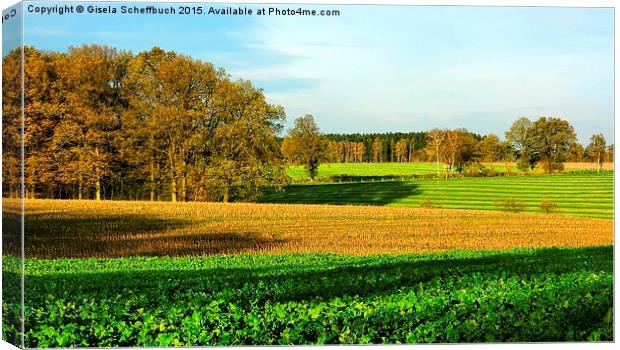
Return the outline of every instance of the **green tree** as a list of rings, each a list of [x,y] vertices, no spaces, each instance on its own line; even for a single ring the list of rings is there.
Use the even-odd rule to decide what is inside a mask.
[[[318,174],[318,169],[321,162],[326,160],[326,156],[328,145],[327,139],[322,134],[312,115],[307,114],[294,120],[294,127],[288,131],[287,141],[288,147],[282,150],[286,158],[295,164],[303,165],[311,179],[315,179]]]
[[[224,82],[230,86],[226,94],[228,103],[220,105],[222,118],[213,133],[202,135],[211,139],[208,144],[206,139],[199,140],[199,144],[204,145],[212,144],[211,149],[201,155],[209,155],[199,160],[207,163],[206,169],[207,173],[206,184],[217,191],[217,197],[226,203],[232,198],[239,200],[254,200],[260,193],[260,188],[267,186],[274,187],[280,187],[286,184],[288,180],[284,163],[279,151],[276,134],[280,132],[285,116],[284,109],[280,106],[272,105],[267,102],[261,90],[254,87],[247,81],[240,81],[233,83],[225,79]]]
[[[517,166],[522,169],[533,169],[537,161],[532,152],[530,145],[530,134],[532,123],[527,117],[521,117],[514,122],[509,130],[505,132],[506,140],[510,142],[511,146],[515,151],[517,158]]]
[[[542,164],[546,172],[550,173],[555,170],[561,170],[568,155],[571,144],[576,143],[576,136],[573,127],[565,120],[559,118],[549,117],[550,118],[542,117],[531,125],[528,131],[528,144],[529,152],[533,157],[533,159],[539,160]]]

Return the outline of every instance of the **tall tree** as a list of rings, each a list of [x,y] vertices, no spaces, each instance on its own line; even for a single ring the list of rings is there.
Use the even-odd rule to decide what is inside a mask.
[[[606,140],[602,134],[594,134],[590,139],[590,143],[587,147],[586,151],[588,155],[591,159],[595,160],[597,164],[597,172],[601,171],[602,167],[606,150]]]
[[[528,131],[528,144],[529,152],[533,157],[533,159],[540,160],[547,173],[550,173],[555,170],[561,170],[568,154],[570,147],[576,140],[576,136],[573,127],[565,120],[559,118],[549,117],[550,118],[542,117],[531,125]]]
[[[383,158],[383,144],[381,138],[377,137],[375,137],[375,138],[372,145],[372,152],[373,156],[372,161],[375,162],[382,162]]]
[[[407,161],[407,142],[405,139],[401,138],[395,145],[395,149],[394,149],[396,161],[399,162],[403,162]]]
[[[214,133],[208,135],[214,148],[201,160],[207,162],[207,172],[210,176],[206,180],[206,184],[217,191],[223,202],[228,202],[232,196],[240,200],[254,200],[259,194],[260,188],[264,186],[274,186],[278,187],[286,184],[287,177],[283,161],[278,150],[276,135],[281,129],[285,117],[284,110],[281,106],[272,105],[267,102],[261,90],[254,87],[247,80],[231,83],[227,96],[228,103],[220,106],[223,114],[222,123],[216,128]],[[200,140],[199,144],[204,144],[207,140]]]
[[[519,168],[526,169],[533,169],[537,161],[531,152],[530,145],[530,131],[533,123],[526,117],[521,117],[514,122],[509,130],[505,132],[506,139],[510,142],[512,147],[516,152]]]
[[[121,85],[126,54],[120,53],[115,49],[103,46],[92,45],[75,48],[70,48],[68,53],[60,64],[60,72],[66,93],[68,113],[66,123],[81,126],[80,141],[77,150],[79,157],[77,163],[80,167],[77,177],[86,176],[89,183],[95,187],[95,200],[101,200],[102,181],[105,176],[109,176],[112,172],[111,165],[114,158],[115,146],[113,141],[121,126],[120,120],[121,108],[123,107]]]
[[[494,134],[490,134],[483,137],[483,139],[478,142],[476,147],[478,152],[480,152],[483,161],[489,162],[493,162],[499,160],[499,154],[500,142],[498,136]]]
[[[287,149],[283,149],[284,156],[292,162],[296,164],[304,165],[307,173],[313,180],[318,174],[318,169],[321,162],[326,159],[327,141],[322,134],[312,115],[307,114],[294,120],[294,127],[289,130],[287,138],[290,146]]]
[[[614,145],[612,144],[607,147],[606,154],[607,162],[612,163],[614,162]]]
[[[17,48],[2,58],[2,153],[2,175],[3,195],[12,198],[16,198],[20,197],[20,183],[22,163],[22,155],[21,150],[22,140],[21,129],[22,131],[21,118],[22,95],[21,82],[21,67],[22,59],[21,48]]]
[[[585,154],[585,150],[581,144],[577,142],[574,142],[574,143],[570,145],[569,152],[566,160],[569,162],[582,162],[584,158]]]
[[[216,71],[212,65],[170,52],[165,52],[157,47],[148,52],[141,53],[130,63],[128,77],[126,82],[127,88],[130,92],[130,108],[127,117],[130,122],[142,128],[134,133],[138,143],[144,145],[149,150],[144,157],[148,159],[150,197],[154,197],[154,171],[157,160],[163,157],[169,183],[170,200],[174,202],[187,199],[187,183],[188,161],[195,146],[208,148],[211,139],[203,134],[211,135],[222,120],[231,116],[224,110],[235,102],[228,94],[233,90],[229,83],[218,83],[218,79],[222,79],[222,72]],[[197,139],[203,140],[207,144],[197,145]]]
[[[448,130],[433,129],[427,133],[428,140],[428,153],[435,158],[436,166],[437,176],[440,176],[440,171],[439,166],[440,160],[442,157],[442,148],[444,147],[447,137]]]

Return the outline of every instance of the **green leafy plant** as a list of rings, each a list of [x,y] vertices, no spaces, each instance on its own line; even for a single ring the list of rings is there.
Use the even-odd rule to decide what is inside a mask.
[[[219,257],[26,260],[25,270],[28,287],[26,297],[26,347],[205,346],[209,345],[421,343],[613,340],[613,247],[602,247],[394,255],[352,256],[323,254],[283,255],[238,255]],[[17,332],[10,327],[4,332]],[[3,307],[5,312],[17,312]]]

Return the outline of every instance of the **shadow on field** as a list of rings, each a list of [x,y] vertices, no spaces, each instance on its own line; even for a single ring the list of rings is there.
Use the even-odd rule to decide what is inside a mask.
[[[96,295],[104,290],[111,295],[120,295],[128,291],[142,295],[148,300],[155,300],[164,294],[173,302],[177,293],[185,294],[189,292],[224,293],[230,302],[245,306],[251,300],[258,303],[296,301],[319,298],[327,300],[334,297],[379,295],[393,292],[436,279],[477,275],[482,280],[497,280],[498,276],[504,275],[508,277],[517,276],[524,280],[544,274],[563,274],[580,271],[613,271],[613,246],[571,249],[558,249],[552,248],[530,251],[483,254],[478,257],[438,256],[416,260],[417,255],[392,256],[388,258],[376,257],[361,257],[343,261],[336,255],[313,255],[303,264],[274,264],[270,267],[248,268],[220,268],[193,270],[156,270],[138,271],[132,271],[129,263],[125,272],[68,273],[50,274],[43,276],[26,276],[26,283],[34,288],[28,290],[30,300],[61,292],[75,293],[86,297],[90,293]],[[242,259],[225,262],[225,266],[241,265]]]
[[[40,216],[34,215],[27,218],[25,229],[26,235],[25,239],[26,257],[31,258],[54,258],[65,257],[69,258],[143,256],[165,256],[229,254],[259,249],[264,246],[273,247],[284,243],[282,240],[264,236],[254,232],[208,232],[192,229],[193,222],[176,219],[155,218],[139,215],[92,216],[88,217],[54,216]]]
[[[266,190],[263,196],[259,198],[259,202],[272,203],[313,204],[336,204],[345,205],[349,204],[376,205],[386,205],[407,197],[423,193],[418,185],[413,182],[407,181],[378,181],[375,182],[339,183],[294,185],[288,186],[283,191],[279,192],[272,190]]]
[[[9,208],[15,210],[7,210],[7,205],[3,203],[4,207],[2,211],[2,250],[4,255],[21,256],[21,225],[19,208]]]

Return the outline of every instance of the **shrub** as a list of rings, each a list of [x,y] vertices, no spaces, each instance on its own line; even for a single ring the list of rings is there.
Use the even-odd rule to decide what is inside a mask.
[[[487,177],[491,177],[498,176],[498,173],[496,169],[494,168],[483,168],[482,171],[482,176]]]
[[[559,173],[564,170],[564,164],[560,162],[553,161],[549,163],[547,158],[542,158],[539,163],[541,168],[546,172],[544,173]]]
[[[420,203],[420,207],[423,208],[431,209],[434,208],[441,208],[441,206],[431,200],[427,199],[425,199]]]
[[[541,210],[548,214],[552,213],[557,211],[558,205],[558,203],[552,200],[548,199],[543,199],[540,204],[540,206]]]
[[[498,207],[502,210],[512,212],[520,212],[524,210],[525,209],[525,205],[522,201],[517,198],[513,197],[504,197],[506,198],[501,198],[497,200],[496,205]]]

